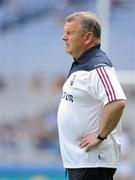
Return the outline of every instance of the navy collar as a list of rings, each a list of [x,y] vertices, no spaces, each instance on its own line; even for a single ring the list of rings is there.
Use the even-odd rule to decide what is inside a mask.
[[[76,60],[74,58],[74,63],[77,64],[84,64],[85,62],[85,57],[90,54],[92,54],[95,50],[100,49],[100,45],[101,46],[99,43],[98,45],[96,45],[88,49],[84,52],[83,53],[79,58],[80,59]]]
[[[101,67],[106,66],[113,67],[113,66],[106,54],[100,49],[100,44],[99,44],[97,45],[96,45],[88,49],[82,54],[78,60],[74,60],[74,62],[72,64],[71,68],[69,72],[68,77],[73,73],[77,71],[83,70],[86,71],[90,71],[96,69],[97,67]]]

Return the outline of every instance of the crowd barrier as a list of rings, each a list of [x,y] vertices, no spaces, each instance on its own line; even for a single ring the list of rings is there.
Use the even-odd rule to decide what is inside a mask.
[[[0,180],[66,180],[65,173],[65,172],[64,168],[60,165],[55,165],[57,164],[51,165],[25,165],[27,164],[21,165],[13,165],[9,164],[11,165],[0,165]]]

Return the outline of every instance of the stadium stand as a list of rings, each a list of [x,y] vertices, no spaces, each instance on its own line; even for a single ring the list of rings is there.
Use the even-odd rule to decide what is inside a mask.
[[[20,177],[25,172],[27,176],[39,179],[46,175],[46,179],[54,180],[49,173],[52,171],[56,173],[55,180],[60,180],[60,176],[64,177],[61,162],[57,130],[57,109],[61,94],[61,89],[67,75],[67,70],[70,66],[71,62],[70,58],[64,51],[64,45],[61,39],[63,31],[63,20],[66,15],[74,11],[83,10],[91,10],[96,11],[96,1],[92,0],[75,1],[73,0],[58,0],[57,3],[52,0],[38,0],[38,4],[36,0],[2,0],[0,2],[0,178],[6,178],[8,173],[12,177],[20,171]],[[123,128],[130,138],[132,143],[131,152],[135,150],[135,122],[134,124],[135,116],[134,106],[135,98],[135,37],[135,4],[134,0],[112,0],[110,23],[109,54],[112,61],[118,71],[118,75],[128,99],[128,103],[123,118]],[[134,174],[135,154],[132,154],[132,173]],[[33,176],[34,171],[37,173]],[[27,167],[23,167],[27,164]]]

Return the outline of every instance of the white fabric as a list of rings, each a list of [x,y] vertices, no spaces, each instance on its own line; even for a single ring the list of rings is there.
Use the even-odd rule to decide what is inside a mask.
[[[87,152],[79,147],[80,138],[85,135],[92,132],[98,130],[99,124],[101,118],[102,110],[103,106],[109,102],[120,99],[126,99],[122,89],[117,79],[114,69],[109,67],[102,67],[89,71],[77,71],[71,74],[69,78],[66,81],[63,87],[63,95],[59,106],[58,113],[58,123],[59,137],[62,157],[65,168],[71,168],[94,167],[116,167],[119,159],[120,151],[120,147],[121,129],[120,124],[108,137],[108,138],[101,143],[96,147]]]

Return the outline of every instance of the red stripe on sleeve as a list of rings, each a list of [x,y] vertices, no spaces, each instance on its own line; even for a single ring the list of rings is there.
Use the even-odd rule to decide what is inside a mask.
[[[110,102],[117,99],[116,98],[115,92],[110,79],[104,67],[101,67],[96,69],[99,76],[102,82],[105,89],[106,95],[107,93],[108,101]]]
[[[111,89],[112,90],[114,99],[112,100],[116,100],[116,96],[113,86],[109,77],[104,67],[103,66],[103,70],[105,73],[107,78],[110,85]]]
[[[100,68],[97,68],[96,70],[102,82],[105,89],[106,95],[107,93],[108,100],[110,103],[109,94],[107,90],[107,88],[103,80],[102,74],[100,72]]]

